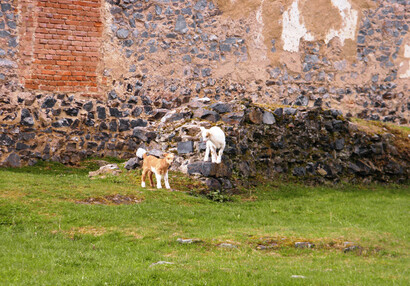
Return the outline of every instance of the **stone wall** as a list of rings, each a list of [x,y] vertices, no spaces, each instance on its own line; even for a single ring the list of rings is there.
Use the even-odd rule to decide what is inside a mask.
[[[16,98],[25,92],[51,94],[61,92],[78,97],[91,96],[106,100],[109,92],[115,90],[118,94],[133,93],[136,86],[150,96],[167,98],[189,95],[206,96],[225,100],[249,98],[256,102],[318,106],[341,109],[344,113],[363,118],[407,124],[410,118],[408,81],[410,73],[409,11],[404,0],[375,1],[367,0],[279,0],[275,1],[255,0],[220,1],[154,0],[92,0],[83,1],[61,0],[44,1],[38,0],[4,0],[1,7],[0,36],[0,68],[1,96]]]
[[[2,165],[16,167],[26,164],[34,164],[39,160],[50,160],[74,165],[80,160],[90,156],[112,156],[124,158],[133,158],[138,147],[146,148],[152,154],[159,156],[164,152],[174,152],[177,156],[171,169],[202,177],[210,188],[231,189],[236,183],[245,184],[265,178],[273,178],[278,175],[300,177],[305,180],[324,181],[356,180],[360,181],[407,182],[410,168],[409,138],[384,129],[371,135],[359,130],[357,126],[345,119],[340,110],[324,110],[319,107],[314,108],[270,107],[252,104],[248,101],[215,102],[207,98],[178,97],[170,101],[162,99],[155,101],[143,96],[144,105],[138,105],[137,97],[121,98],[111,92],[108,108],[104,102],[94,99],[85,101],[77,100],[72,96],[42,97],[20,100],[24,108],[13,124],[2,124],[0,139]],[[201,126],[209,127],[213,125],[220,125],[227,135],[227,144],[221,165],[202,162],[205,146],[199,135]]]
[[[409,12],[404,1],[334,1],[336,6],[329,1],[248,1],[107,1],[106,11],[112,19],[108,24],[106,33],[115,41],[106,44],[106,50],[116,51],[116,58],[123,58],[122,70],[106,66],[106,70],[115,85],[117,92],[127,92],[129,81],[138,76],[144,76],[144,90],[156,96],[173,97],[190,94],[228,100],[247,97],[259,102],[304,105],[322,105],[327,108],[338,108],[357,117],[407,124],[409,119],[409,93],[408,89],[409,67],[409,55],[404,51],[410,44],[408,34],[408,22]],[[321,7],[325,4],[324,8],[334,7],[333,15],[329,15],[325,26],[321,24]],[[339,27],[332,25],[333,16],[340,19]],[[313,32],[306,32],[308,28]]]
[[[0,160],[1,164],[16,166],[33,163],[40,159],[72,163],[88,156],[116,156],[126,158],[134,156],[135,148],[144,143],[155,150],[173,146],[166,145],[159,120],[173,109],[182,108],[176,117],[187,118],[195,117],[193,109],[185,106],[199,98],[209,97],[215,102],[247,99],[265,106],[282,105],[297,107],[318,107],[341,110],[345,117],[356,116],[362,118],[408,124],[410,117],[410,104],[408,87],[409,71],[409,11],[405,1],[301,0],[239,0],[233,1],[143,0],[86,0],[82,1],[62,0],[2,0],[0,15]],[[224,118],[211,112],[201,119]],[[322,18],[323,13],[330,13],[326,19]]]
[[[221,121],[227,137],[227,144],[221,165],[202,161],[205,146],[201,142],[189,141],[188,134],[195,134],[204,122],[191,122],[173,130],[176,134],[169,144],[180,136],[181,142],[177,143],[178,154],[188,159],[180,161],[179,170],[187,172],[192,175],[198,174],[211,189],[229,189],[237,183],[243,185],[256,184],[262,180],[271,179],[281,176],[285,178],[299,178],[305,181],[323,182],[328,181],[369,182],[373,181],[392,182],[408,182],[410,162],[409,138],[388,132],[370,135],[360,130],[357,125],[346,120],[339,110],[324,110],[320,108],[265,108],[246,102],[237,102],[204,104],[194,107],[193,117],[197,120],[206,119],[212,121]]]
[[[17,71],[18,49],[18,36],[17,27],[18,15],[16,9],[16,1],[2,1],[0,5],[0,78],[1,92],[3,93],[7,92],[8,94],[15,91],[18,85]]]

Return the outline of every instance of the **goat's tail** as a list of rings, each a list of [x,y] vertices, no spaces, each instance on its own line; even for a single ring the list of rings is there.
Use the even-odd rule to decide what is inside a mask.
[[[144,159],[146,156],[147,151],[146,150],[142,148],[138,148],[138,149],[136,153],[137,157],[141,158],[139,159]]]

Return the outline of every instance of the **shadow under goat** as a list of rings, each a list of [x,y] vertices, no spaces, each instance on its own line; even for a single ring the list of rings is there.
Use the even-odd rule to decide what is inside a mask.
[[[209,152],[211,152],[212,162],[217,164],[221,163],[223,151],[224,151],[226,144],[225,135],[223,131],[220,127],[214,126],[209,129],[203,128],[205,127],[200,127],[203,141],[206,142],[206,152],[205,154],[204,161],[208,161],[209,157]],[[217,154],[217,149],[219,149],[219,151]]]
[[[139,148],[136,153],[137,157],[143,159],[142,173],[141,182],[141,186],[145,188],[146,187],[145,180],[147,175],[149,176],[151,188],[154,186],[153,179],[153,173],[156,177],[157,187],[158,189],[162,188],[161,181],[163,177],[166,189],[170,189],[168,178],[168,170],[174,159],[174,154],[168,153],[164,154],[164,159],[159,159],[151,155],[147,155],[147,151],[145,149]]]

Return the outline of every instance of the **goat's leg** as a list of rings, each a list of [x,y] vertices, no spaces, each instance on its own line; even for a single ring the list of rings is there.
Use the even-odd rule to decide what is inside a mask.
[[[211,145],[209,144],[213,144],[209,141],[207,141],[206,144],[206,150],[205,154],[204,161],[208,161],[209,157],[210,147]]]
[[[161,189],[162,188],[161,181],[162,177],[160,173],[156,172],[155,173],[157,184],[157,189]]]
[[[217,157],[216,146],[213,144],[212,143],[211,148],[212,162],[215,163],[217,163]]]
[[[147,172],[148,171],[144,169],[142,173],[141,180],[141,185],[144,189],[146,187],[145,180]]]
[[[165,186],[167,189],[170,189],[170,187],[168,179],[168,170],[165,174],[164,178]]]
[[[217,164],[221,163],[222,157],[223,152],[225,148],[225,142],[220,149],[218,153],[218,159],[217,157],[216,163],[219,163]]]
[[[149,175],[150,183],[151,187],[154,187],[153,176],[153,172],[151,171],[149,171]]]

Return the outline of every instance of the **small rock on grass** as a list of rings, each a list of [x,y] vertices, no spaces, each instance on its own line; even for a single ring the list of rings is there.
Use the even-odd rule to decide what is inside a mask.
[[[305,276],[301,275],[292,275],[291,278],[303,278],[301,279],[307,278]]]
[[[347,247],[343,249],[344,254],[345,253],[356,250],[361,249],[359,246],[354,245],[354,246]]]
[[[344,247],[343,252],[345,253],[359,249],[361,249],[360,246],[356,245],[355,242],[344,242]]]
[[[129,170],[136,169],[136,168],[141,166],[141,163],[139,158],[135,157],[130,159],[124,164],[125,169]]]
[[[178,238],[177,241],[178,242],[182,244],[189,244],[202,242],[201,240],[197,239],[188,239]]]
[[[315,245],[311,243],[307,242],[295,242],[295,247],[298,248],[313,248]]]
[[[121,171],[118,166],[117,164],[111,164],[103,166],[98,170],[93,172],[89,172],[89,177],[104,176],[108,174],[115,175],[113,176],[120,175],[118,174],[122,172]]]
[[[148,267],[152,267],[156,265],[172,264],[175,264],[172,262],[163,261],[159,261],[155,263],[153,263]]]
[[[259,250],[264,250],[271,249],[278,246],[276,243],[273,243],[269,245],[265,245],[261,244],[257,245],[256,249]]]
[[[218,247],[229,248],[238,248],[237,246],[229,243],[222,243],[218,245],[220,246]]]

